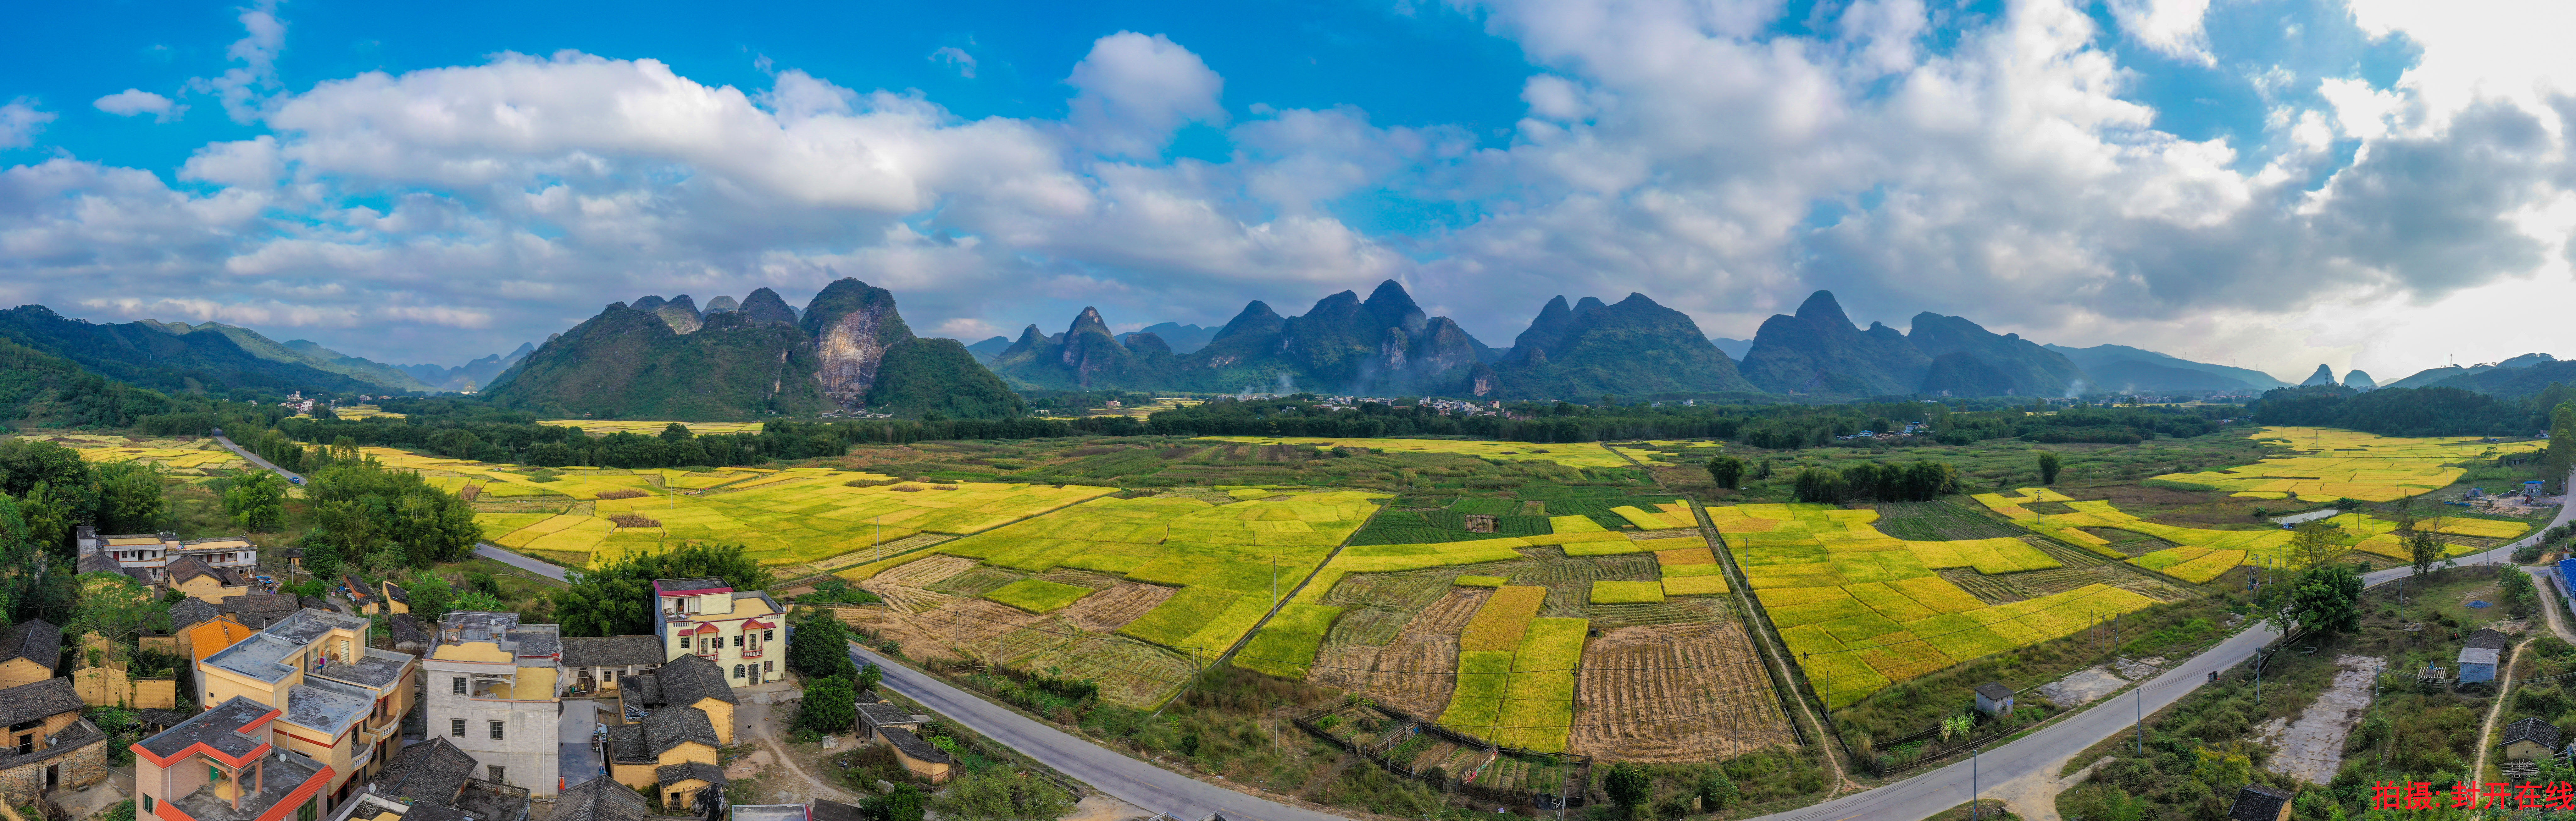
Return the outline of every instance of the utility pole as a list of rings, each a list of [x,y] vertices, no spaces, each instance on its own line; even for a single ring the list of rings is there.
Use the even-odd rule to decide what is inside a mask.
[[[2137,755],[2143,758],[2143,732],[2142,705],[2144,684],[2142,684],[2133,694],[2133,711],[2137,740]]]
[[[881,514],[872,518],[875,525],[875,550],[874,555],[876,561],[882,561],[882,526],[881,521],[882,517]]]

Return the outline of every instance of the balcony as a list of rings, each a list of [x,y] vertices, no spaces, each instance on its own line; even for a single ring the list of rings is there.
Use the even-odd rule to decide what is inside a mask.
[[[747,659],[755,659],[763,657],[763,648],[755,646],[743,650],[739,655],[740,658]]]

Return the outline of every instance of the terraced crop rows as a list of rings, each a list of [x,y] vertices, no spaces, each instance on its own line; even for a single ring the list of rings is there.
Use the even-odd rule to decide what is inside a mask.
[[[1608,630],[1589,647],[1577,692],[1578,723],[1569,740],[1570,752],[1644,762],[1687,762],[1732,757],[1777,744],[1795,743],[1777,699],[1769,697],[1770,682],[1740,624],[1704,622],[1663,627],[1630,627]]]

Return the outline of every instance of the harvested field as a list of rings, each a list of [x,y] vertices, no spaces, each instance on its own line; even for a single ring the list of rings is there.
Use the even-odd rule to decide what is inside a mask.
[[[1408,633],[1444,634],[1454,636],[1461,632],[1493,593],[1491,589],[1453,587],[1438,601],[1422,610],[1403,630]]]
[[[1350,644],[1376,646],[1384,645],[1396,638],[1414,616],[1401,611],[1379,608],[1364,607],[1347,609],[1326,636],[1327,644]]]
[[[1699,761],[1731,757],[1776,744],[1795,743],[1787,721],[1741,625],[1731,622],[1614,629],[1589,642],[1583,660],[1569,751],[1609,759],[1649,762]]]
[[[1029,577],[1023,574],[987,567],[976,567],[925,587],[936,592],[967,596],[980,596],[1009,584]]]
[[[1177,590],[1168,587],[1121,581],[1101,592],[1085,598],[1066,608],[1060,615],[1068,621],[1083,630],[1104,633],[1112,632],[1141,616],[1170,597]]]
[[[1366,693],[1386,706],[1421,718],[1439,715],[1449,702],[1457,668],[1458,646],[1455,636],[1429,633],[1405,633],[1384,647],[1354,645],[1328,646],[1320,653],[1310,678],[1318,683]]]

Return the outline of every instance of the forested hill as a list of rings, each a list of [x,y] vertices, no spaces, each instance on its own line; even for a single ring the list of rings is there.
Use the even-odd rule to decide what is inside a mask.
[[[2255,419],[2265,425],[2334,427],[2392,436],[2467,436],[2528,437],[2546,429],[2549,411],[2576,396],[2564,383],[2554,383],[2523,399],[2506,399],[2452,387],[2390,388],[2361,392],[2333,384],[2275,389],[2250,406]]]
[[[41,305],[25,305],[0,312],[0,336],[30,349],[69,360],[97,374],[137,386],[166,391],[196,391],[218,393],[239,389],[282,395],[291,391],[382,392],[389,388],[347,374],[322,369],[289,354],[267,359],[244,347],[220,325],[200,331],[184,325],[147,322],[102,324],[64,317]]]

